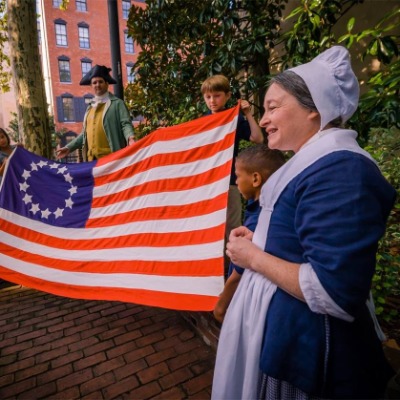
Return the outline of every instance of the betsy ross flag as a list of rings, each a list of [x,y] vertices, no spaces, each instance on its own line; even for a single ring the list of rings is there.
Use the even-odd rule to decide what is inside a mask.
[[[10,158],[1,184],[0,197],[0,277],[8,281],[66,297],[100,300],[115,300],[181,310],[212,310],[224,284],[223,268],[224,238],[228,189],[239,106],[231,109],[172,127],[157,130],[134,144],[96,161],[77,164],[63,164],[40,157],[20,147],[16,148]]]

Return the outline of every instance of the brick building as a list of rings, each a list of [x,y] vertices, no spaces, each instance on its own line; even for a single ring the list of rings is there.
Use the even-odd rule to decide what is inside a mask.
[[[118,17],[118,27],[121,58],[121,73],[123,86],[134,79],[131,70],[137,58],[138,50],[132,38],[128,37],[127,30],[127,21],[131,4],[145,6],[144,0],[139,1],[127,0],[70,0],[67,10],[60,10],[61,0],[37,0],[39,42],[42,59],[43,73],[50,114],[54,116],[56,130],[66,132],[61,143],[63,145],[81,132],[83,118],[88,102],[93,96],[90,86],[79,86],[82,77],[96,64],[112,67],[109,21],[109,8],[116,6]],[[111,74],[116,77],[118,72],[112,70]],[[113,85],[110,85],[110,91],[113,91]]]

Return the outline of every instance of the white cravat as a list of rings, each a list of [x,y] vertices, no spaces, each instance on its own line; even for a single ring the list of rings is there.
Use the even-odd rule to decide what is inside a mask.
[[[92,107],[95,108],[100,104],[105,103],[109,100],[109,92],[107,92],[103,95],[99,96],[95,96],[92,101],[91,104]]]

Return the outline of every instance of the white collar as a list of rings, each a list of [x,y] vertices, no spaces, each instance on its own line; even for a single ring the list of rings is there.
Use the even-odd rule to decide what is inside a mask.
[[[109,92],[106,92],[106,93],[100,96],[94,96],[94,97],[91,103],[92,106],[95,107],[99,104],[104,103],[106,103],[109,99]]]

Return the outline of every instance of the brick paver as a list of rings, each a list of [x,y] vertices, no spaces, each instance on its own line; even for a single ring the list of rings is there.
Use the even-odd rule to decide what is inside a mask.
[[[127,303],[70,299],[61,297],[0,281],[0,399],[69,399],[210,399],[215,353],[192,329],[179,312]]]

